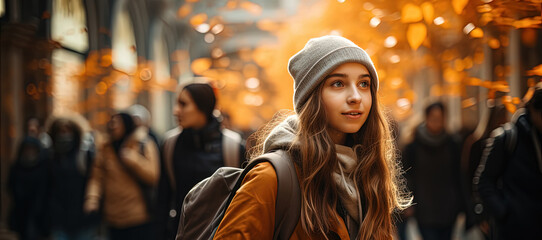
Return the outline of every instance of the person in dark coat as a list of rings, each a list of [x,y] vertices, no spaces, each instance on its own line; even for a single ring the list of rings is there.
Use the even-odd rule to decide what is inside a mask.
[[[413,211],[419,227],[420,232],[424,240],[441,239],[451,239],[453,229],[457,216],[462,209],[462,205],[460,178],[460,151],[459,146],[453,136],[447,133],[444,128],[445,109],[443,103],[437,102],[428,106],[425,111],[425,122],[416,128],[414,140],[406,146],[403,155],[403,162],[409,187],[414,195],[414,206],[408,211]]]
[[[32,137],[25,137],[19,146],[16,159],[10,170],[8,182],[8,190],[12,197],[13,206],[10,210],[9,219],[9,227],[19,235],[19,239],[24,240],[29,240],[42,239],[49,234],[49,227],[47,219],[49,216],[47,211],[47,188],[48,184],[47,171],[47,164],[48,152],[44,149],[42,144],[39,139]]]
[[[465,229],[467,232],[477,228],[483,235],[484,239],[489,239],[489,234],[488,215],[483,206],[479,195],[472,182],[481,159],[482,154],[484,150],[486,142],[492,131],[508,121],[507,116],[507,111],[504,105],[494,105],[492,106],[488,104],[489,106],[488,118],[482,118],[477,128],[467,138],[463,145],[462,154],[461,166],[463,174],[463,189],[466,205],[466,216]]]
[[[88,214],[83,212],[83,205],[87,183],[90,175],[95,154],[95,148],[93,138],[90,132],[85,132],[75,118],[60,117],[52,121],[49,131],[52,141],[52,152],[49,167],[50,188],[49,194],[49,208],[51,212],[52,222],[52,239],[66,239],[83,240],[96,238],[98,234],[99,220],[98,214]]]
[[[175,239],[183,200],[192,187],[200,181],[212,175],[217,169],[226,165],[238,167],[245,161],[245,148],[241,137],[238,133],[223,128],[213,113],[215,109],[216,99],[212,86],[206,83],[192,83],[183,87],[177,96],[177,104],[174,109],[174,114],[177,119],[179,127],[169,131],[166,135],[162,151],[161,177],[159,187],[159,204],[157,208],[159,218],[157,222],[159,239]]]
[[[542,144],[542,83],[538,83],[534,89],[534,93],[531,99],[526,103],[525,108],[521,108],[514,114],[511,123],[495,130],[488,141],[478,168],[478,172],[473,180],[483,201],[484,206],[492,217],[493,239],[539,239],[542,234],[542,160],[541,152]]]

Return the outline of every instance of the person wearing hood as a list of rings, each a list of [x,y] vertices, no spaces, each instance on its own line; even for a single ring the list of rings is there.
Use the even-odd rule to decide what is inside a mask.
[[[460,148],[454,137],[445,131],[445,106],[440,102],[435,102],[425,108],[425,121],[415,129],[414,140],[405,147],[403,154],[403,158],[409,189],[413,191],[415,205],[408,211],[413,210],[420,232],[424,240],[439,239],[451,239],[454,224],[458,215],[463,210],[463,201],[461,189],[460,160]]]
[[[154,239],[151,221],[151,209],[146,189],[152,188],[158,183],[160,166],[159,165],[159,154],[154,142],[148,135],[147,129],[143,127],[136,127],[133,119],[128,113],[119,113],[112,116],[108,124],[108,130],[111,140],[99,149],[96,161],[94,165],[88,185],[85,199],[84,210],[88,213],[96,212],[100,210],[104,216],[109,232],[109,239],[113,240],[134,239],[139,239],[143,240]]]
[[[9,212],[9,228],[18,234],[18,238],[22,240],[26,240],[45,239],[49,234],[48,208],[47,204],[48,178],[48,167],[47,165],[49,154],[38,138],[28,136],[23,139],[18,148],[17,156],[10,170],[7,187],[12,199],[13,204]]]
[[[202,180],[210,176],[219,168],[224,166],[239,167],[245,160],[245,148],[240,134],[224,128],[213,113],[215,109],[216,99],[213,87],[205,82],[196,82],[182,86],[177,96],[177,103],[173,111],[180,127],[170,130],[167,134],[162,150],[163,172],[160,182],[157,215],[161,216],[158,220],[158,239],[175,239],[183,200],[192,187]]]
[[[303,49],[289,59],[288,69],[294,81],[294,93],[293,102],[295,113],[282,121],[268,133],[264,131],[260,143],[261,151],[254,151],[253,157],[273,151],[286,151],[285,161],[292,159],[296,166],[301,196],[300,209],[291,208],[285,211],[301,211],[296,226],[289,239],[392,239],[394,232],[394,212],[409,206],[410,202],[400,181],[400,172],[395,153],[388,120],[382,111],[377,92],[379,83],[375,67],[368,54],[353,42],[340,36],[324,36],[309,40]],[[274,235],[277,182],[276,172],[269,162],[257,164],[247,175],[228,208],[213,239],[272,239]]]
[[[53,120],[49,129],[49,134],[52,140],[51,157],[49,165],[50,190],[49,193],[49,205],[51,213],[52,239],[58,240],[67,239],[83,240],[96,238],[98,234],[99,222],[99,214],[88,214],[83,212],[83,205],[87,183],[89,178],[95,155],[95,148],[92,135],[88,132],[83,131],[82,127],[75,118],[63,117],[58,117]]]

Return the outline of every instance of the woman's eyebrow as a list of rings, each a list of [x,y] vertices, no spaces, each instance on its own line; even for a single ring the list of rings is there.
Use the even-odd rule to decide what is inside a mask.
[[[371,78],[370,74],[362,74],[364,75],[360,75],[359,78],[360,79],[365,78],[368,77],[366,78]]]
[[[346,78],[347,76],[347,74],[341,73],[334,73],[336,74],[331,74],[325,77],[324,80],[326,80],[333,77],[337,77]],[[367,78],[371,78],[370,74],[363,74],[358,77],[360,79]]]
[[[325,77],[324,80],[328,79],[332,77],[337,77],[346,78],[347,76],[346,74],[340,73],[334,73],[336,74],[331,74]]]

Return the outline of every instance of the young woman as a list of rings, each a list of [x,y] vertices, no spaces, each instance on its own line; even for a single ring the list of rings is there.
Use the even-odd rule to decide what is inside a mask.
[[[289,117],[272,129],[263,143],[263,152],[281,149],[287,151],[296,164],[302,198],[300,219],[290,239],[392,239],[393,229],[393,213],[408,206],[411,201],[404,190],[395,156],[395,150],[386,118],[382,113],[377,97],[378,79],[373,63],[365,51],[347,39],[336,36],[325,36],[310,40],[303,49],[289,60],[288,69],[294,80],[294,106],[296,114]],[[243,184],[233,199],[215,235],[215,239],[269,239],[273,238],[275,202],[277,187],[276,173],[270,163],[260,163],[244,179]]]
[[[201,82],[195,82],[182,86],[177,95],[177,103],[174,108],[174,115],[178,123],[178,127],[166,133],[166,137],[162,153],[163,158],[162,173],[160,179],[157,215],[159,216],[157,220],[158,235],[156,239],[162,239],[171,240],[175,238],[179,224],[180,216],[183,200],[192,187],[202,180],[210,176],[219,168],[223,166],[240,166],[245,160],[245,150],[241,136],[237,133],[222,127],[221,123],[213,114],[217,101],[213,88],[209,83]]]

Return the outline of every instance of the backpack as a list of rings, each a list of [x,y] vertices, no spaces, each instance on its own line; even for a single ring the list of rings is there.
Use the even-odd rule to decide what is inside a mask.
[[[262,162],[270,162],[276,171],[278,184],[276,205],[275,212],[275,229],[273,239],[289,239],[295,228],[299,220],[300,215],[301,195],[294,162],[290,159],[289,154],[283,150],[276,151],[264,154],[250,162],[244,169],[229,167],[224,167],[220,168],[211,176],[203,180],[194,186],[187,195],[184,200],[176,240],[187,239],[212,239],[217,231],[219,225],[223,218],[228,207],[237,191],[240,187],[245,176],[253,167]]]

